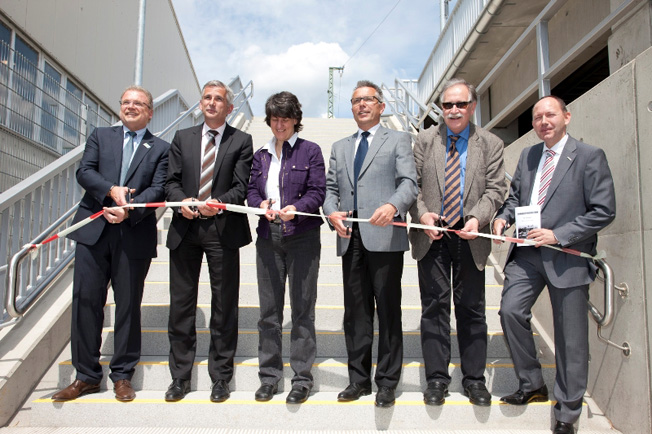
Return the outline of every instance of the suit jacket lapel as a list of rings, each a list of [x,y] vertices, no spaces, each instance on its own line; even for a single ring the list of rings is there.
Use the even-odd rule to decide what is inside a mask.
[[[550,185],[546,193],[546,199],[542,206],[542,210],[547,205],[558,186],[560,185],[561,181],[571,166],[576,156],[576,146],[575,139],[569,136],[554,171]]]
[[[192,165],[195,169],[191,172],[195,177],[194,181],[194,185],[196,185],[196,192],[199,193],[199,184],[201,176],[201,151],[202,133],[203,124],[196,127],[191,133],[190,142],[191,154],[190,156]]]
[[[520,199],[520,206],[525,206],[530,205],[530,200],[532,196],[532,192],[537,174],[537,171],[543,150],[543,143],[540,143],[532,147],[527,159],[527,172],[522,174],[521,176],[523,184],[522,191],[528,193]]]
[[[228,149],[232,143],[232,136],[234,128],[227,124],[220,142],[216,158],[213,174],[213,185],[214,187],[217,174],[224,160],[224,157]]]
[[[443,124],[439,127],[440,141],[434,145],[434,161],[425,164],[434,164],[436,167],[437,178],[440,190],[440,195],[443,199],[445,184],[445,172],[446,158],[447,132],[447,128],[445,124]]]
[[[147,130],[144,135],[133,157],[131,162],[125,179],[125,184],[129,180],[134,173],[144,157],[152,146],[154,142],[154,136]]]
[[[479,148],[478,138],[474,124],[470,124],[469,137],[467,145],[465,170],[464,191],[463,193],[464,203],[466,203],[475,173],[477,172],[476,168],[479,162],[479,158],[482,153]]]
[[[386,128],[381,126],[377,131],[370,145],[360,170],[360,174],[364,173],[371,163],[371,162],[375,156],[384,145],[386,142],[389,134]]]
[[[354,162],[356,149],[355,148],[355,142],[357,139],[357,132],[348,138],[348,142],[346,148],[344,152],[345,164],[350,181],[352,186],[354,185]]]
[[[117,183],[119,182],[122,163],[122,156],[124,144],[124,134],[123,125],[114,127],[115,140],[111,140],[112,148],[111,157],[115,156],[114,158],[116,171],[115,182]]]

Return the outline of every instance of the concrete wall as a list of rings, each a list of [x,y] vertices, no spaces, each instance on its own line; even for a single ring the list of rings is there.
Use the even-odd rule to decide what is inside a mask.
[[[639,54],[652,45],[652,0],[642,4],[633,16],[625,19],[612,28],[612,34],[609,39],[609,61],[610,71],[614,72],[632,60]],[[612,9],[614,9],[620,4],[622,0],[611,0]]]
[[[134,66],[137,39],[139,2],[135,0],[104,0],[98,1],[76,0],[2,0],[0,8],[14,23],[43,49],[115,112],[119,112],[118,100],[123,89],[134,81]],[[160,0],[149,0],[146,7],[146,28],[144,53],[143,84],[155,97],[172,88],[177,88],[188,103],[193,104],[199,97],[199,86],[170,1]]]
[[[549,43],[549,64],[552,65],[564,55],[602,20],[611,13],[610,0],[569,0],[555,14],[548,22]],[[490,107],[492,117],[498,114],[538,78],[536,39],[535,33],[532,33],[527,44],[522,50],[497,78],[490,87],[491,98]],[[551,79],[551,87],[557,85],[579,66],[595,54],[606,45],[606,39],[599,41],[591,47],[578,55],[573,63]],[[513,116],[503,122],[502,126],[510,122],[524,110],[533,104],[539,96],[535,93],[519,107],[513,111]]]
[[[613,324],[602,331],[603,335],[618,344],[628,342],[633,351],[628,358],[618,349],[607,346],[596,338],[596,323],[591,322],[589,335],[591,356],[589,379],[589,393],[618,430],[628,433],[652,433],[650,362],[652,358],[652,329],[648,318],[652,312],[652,302],[647,295],[648,285],[652,286],[652,128],[652,47],[645,52],[574,102],[569,107],[572,117],[568,132],[576,138],[604,149],[614,178],[617,201],[617,216],[615,221],[600,234],[598,250],[606,250],[608,263],[613,267],[615,284],[626,282],[630,289],[629,296],[625,299],[615,296]],[[513,173],[521,149],[538,141],[532,131],[508,147],[505,156],[507,171]],[[544,294],[536,304],[534,314],[536,319],[548,334],[553,335],[549,299]],[[590,299],[603,311],[603,286],[600,281],[591,286]],[[504,265],[504,250],[494,252]]]

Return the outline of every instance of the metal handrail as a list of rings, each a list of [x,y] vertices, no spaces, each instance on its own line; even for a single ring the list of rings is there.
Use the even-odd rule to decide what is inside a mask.
[[[631,348],[628,342],[619,345],[602,336],[601,332],[602,328],[610,325],[613,319],[614,292],[613,275],[612,269],[604,259],[593,260],[603,274],[604,286],[604,315],[589,300],[589,311],[592,317],[597,322],[597,335],[600,340],[608,345],[612,346],[621,350],[625,356],[631,355]],[[626,289],[622,289],[618,288],[621,293],[626,293]]]
[[[49,267],[45,276],[38,276],[35,290],[30,292],[18,303],[17,300],[22,276],[19,271],[22,264],[33,252],[32,244],[37,244],[43,241],[71,219],[79,205],[78,203],[68,210],[53,223],[30,242],[13,255],[8,264],[0,268],[6,270],[7,274],[6,279],[5,308],[11,320],[0,323],[0,328],[15,324],[33,305],[57,280],[60,275],[70,264],[74,258],[74,249],[65,250],[66,254],[53,265]],[[249,81],[234,97],[234,102],[244,95],[243,100],[239,103],[238,108],[227,117],[227,121],[231,121],[241,112],[253,95],[253,81]],[[160,137],[174,129],[184,119],[198,107],[199,102],[186,111],[161,132],[154,134]],[[62,158],[69,160],[80,159],[82,148],[80,147]],[[161,217],[162,213],[157,212],[157,218]],[[239,81],[239,77],[232,81]]]
[[[254,91],[254,85],[253,80],[250,80],[242,89],[239,93],[234,96],[234,101],[237,101],[243,94],[245,97],[242,102],[227,118],[227,122],[231,122],[242,110],[245,106],[245,103],[249,101],[253,97]],[[250,88],[250,92],[249,95],[246,94],[247,88]]]
[[[423,104],[413,92],[407,88],[401,80],[395,78],[395,88],[390,88],[383,83],[382,87],[387,90],[394,100],[388,100],[393,112],[397,115],[401,114],[407,118],[407,124],[401,116],[396,116],[406,132],[411,132],[410,126],[418,131],[421,127],[426,117],[430,117],[435,123],[439,123],[439,117],[442,114],[440,109],[434,104],[427,105]],[[420,117],[415,116],[412,112],[410,105],[410,100],[419,107],[421,113]],[[406,96],[403,98],[399,97],[401,92]]]
[[[68,265],[74,257],[74,250],[71,249],[67,255],[55,265],[54,272],[48,273],[42,281],[37,283],[44,289],[29,294],[24,300],[20,307],[17,305],[18,285],[20,277],[18,270],[24,259],[31,255],[33,249],[32,245],[40,243],[56,230],[62,226],[69,220],[73,218],[75,211],[80,207],[78,203],[65,213],[44,231],[12,257],[8,267],[6,280],[7,284],[7,290],[5,300],[5,307],[9,315],[14,318],[22,317],[29,308],[56,280],[59,275]]]

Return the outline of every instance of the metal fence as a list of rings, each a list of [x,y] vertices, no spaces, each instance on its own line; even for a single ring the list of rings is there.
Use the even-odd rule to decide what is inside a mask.
[[[111,124],[110,115],[91,99],[84,103],[81,89],[68,83],[67,87],[62,85],[61,74],[46,63],[42,70],[31,61],[2,41],[0,41],[0,124],[17,133],[62,155],[84,142],[86,136],[97,126],[107,126]]]
[[[491,0],[458,0],[437,42],[426,63],[418,81],[417,96],[421,102],[426,103],[442,79],[447,69],[475,26],[478,20]]]

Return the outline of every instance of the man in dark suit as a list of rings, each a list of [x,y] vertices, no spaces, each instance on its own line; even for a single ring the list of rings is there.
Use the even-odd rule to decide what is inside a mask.
[[[491,396],[486,387],[484,374],[487,354],[487,326],[485,312],[485,265],[491,249],[491,241],[466,232],[489,232],[491,219],[502,203],[507,191],[504,173],[503,142],[496,136],[470,122],[477,100],[475,88],[462,79],[452,79],[444,85],[440,100],[445,124],[419,132],[414,149],[420,193],[410,211],[412,219],[426,225],[442,224],[463,231],[456,235],[433,230],[411,230],[412,254],[417,261],[422,306],[421,327],[422,350],[425,363],[427,387],[424,393],[424,402],[429,405],[443,405],[451,379],[448,370],[451,357],[450,330],[451,292],[454,302],[463,377],[462,382],[465,394],[474,405],[487,406],[491,405]]]
[[[393,221],[404,221],[406,213],[417,196],[416,173],[409,135],[384,128],[378,123],[385,106],[381,89],[370,81],[360,81],[355,88],[351,102],[353,115],[359,128],[356,133],[333,144],[327,178],[326,197],[323,209],[337,233],[337,254],[342,257],[344,293],[344,328],[348,358],[349,386],[337,396],[339,401],[351,401],[371,393],[371,379],[374,309],[377,305],[379,328],[378,360],[375,376],[377,386],[376,407],[391,407],[395,401],[395,389],[399,381],[402,364],[401,284],[404,251],[408,249],[407,233],[404,228],[388,225]],[[347,216],[349,211],[359,218],[370,219],[368,223],[343,223],[341,218]]]
[[[556,375],[554,393],[557,402],[554,409],[556,419],[555,434],[574,433],[573,423],[579,418],[588,377],[588,289],[595,276],[596,266],[587,259],[546,248],[537,248],[543,245],[555,245],[575,249],[592,255],[596,253],[597,233],[615,218],[615,195],[612,177],[604,152],[600,149],[576,140],[565,132],[572,116],[562,100],[552,95],[538,100],[533,109],[533,129],[542,142],[522,151],[511,185],[509,196],[494,221],[494,233],[501,234],[505,228],[514,223],[516,207],[540,205],[541,228],[532,229],[527,234],[527,238],[536,242],[535,247],[510,248],[505,269],[505,279],[500,311],[502,326],[511,351],[519,384],[518,392],[500,399],[509,404],[520,405],[549,399],[537,355],[530,322],[532,307],[546,285],[551,301],[555,334]]]
[[[140,357],[141,342],[140,307],[145,279],[152,259],[157,253],[156,219],[153,208],[138,208],[130,210],[110,207],[127,205],[127,194],[134,194],[133,202],[144,203],[161,201],[164,197],[164,187],[167,170],[169,144],[153,136],[146,128],[153,115],[151,94],[140,86],[131,86],[122,94],[120,116],[122,126],[96,128],[88,138],[76,178],[85,191],[74,219],[74,224],[103,209],[103,216],[70,234],[69,238],[77,241],[74,273],[71,340],[72,362],[77,372],[76,379],[71,385],[55,394],[52,399],[62,401],[74,399],[84,394],[97,392],[103,375],[99,361],[104,308],[109,282],[113,288],[116,307],[114,338],[114,354],[110,363],[110,378],[114,383],[115,397],[121,401],[131,401],[136,397],[130,381]]]
[[[165,395],[166,401],[179,401],[189,392],[192,367],[195,360],[196,344],[195,320],[200,270],[204,253],[207,259],[212,294],[208,370],[213,383],[210,398],[213,402],[224,402],[230,395],[228,384],[232,380],[238,331],[239,263],[239,248],[251,242],[251,235],[246,215],[217,209],[206,205],[193,207],[190,203],[174,212],[166,244],[170,251],[170,309],[168,331],[170,346],[170,369],[173,381]],[[204,84],[200,106],[205,118],[202,125],[178,131],[171,144],[166,192],[167,200],[189,202],[207,200],[214,203],[244,204],[253,156],[252,136],[226,124],[226,117],[233,109],[233,92],[222,82],[215,80]]]

